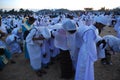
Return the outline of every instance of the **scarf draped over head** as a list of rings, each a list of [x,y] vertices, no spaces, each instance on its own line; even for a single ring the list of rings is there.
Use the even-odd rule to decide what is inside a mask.
[[[76,30],[77,27],[76,27],[75,23],[70,20],[66,20],[62,23],[64,24],[62,25],[65,30],[68,31]]]
[[[103,15],[98,15],[100,16],[96,16],[94,19],[94,22],[96,22],[100,23],[104,25],[107,25],[108,24],[108,20],[107,17],[106,17]]]
[[[51,35],[50,30],[46,27],[39,27],[38,29],[41,33],[43,36],[43,37],[47,39],[51,37]]]

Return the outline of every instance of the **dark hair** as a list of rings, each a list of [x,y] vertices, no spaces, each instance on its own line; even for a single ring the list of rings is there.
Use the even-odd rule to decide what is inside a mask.
[[[0,55],[3,55],[4,53],[4,48],[0,48]]]
[[[103,45],[103,47],[101,48],[105,48],[106,44],[107,44],[105,40],[104,39],[99,41],[95,44],[99,47],[102,43]]]
[[[69,30],[68,32],[71,34],[75,33],[77,31],[75,30]]]
[[[33,17],[29,17],[30,18],[27,20],[32,21],[34,22],[36,19]]]

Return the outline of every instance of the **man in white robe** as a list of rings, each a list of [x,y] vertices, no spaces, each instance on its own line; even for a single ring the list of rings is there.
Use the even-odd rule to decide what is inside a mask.
[[[96,44],[99,43],[99,47],[98,45],[97,48],[98,54],[97,52],[98,56],[98,60],[100,58],[102,58],[101,61],[102,64],[106,64],[106,58],[105,57],[109,56],[109,55],[106,50],[105,48],[106,42],[103,38],[102,40],[102,37],[99,35],[104,26],[107,26],[109,22],[108,18],[106,16],[101,15],[97,17],[96,17],[94,22],[96,22],[92,25],[91,26],[95,31],[97,36],[96,43]],[[107,63],[110,64],[112,63]],[[98,33],[98,31],[99,31],[99,32]]]
[[[80,51],[79,49],[77,64],[75,76],[75,80],[94,80],[94,63],[97,59],[97,58],[96,42],[95,41],[97,36],[96,36],[95,32],[91,27],[85,26],[80,26],[76,35],[78,36],[77,43],[78,47],[79,45]]]
[[[96,44],[100,44],[98,45],[97,46],[97,50],[98,54],[97,52],[98,58],[98,59],[103,58],[105,58],[105,46],[106,44],[105,39],[104,41],[100,35],[102,29],[106,26],[108,22],[106,22],[106,17],[102,16],[96,16],[94,22],[94,24],[90,26],[95,32],[97,36],[96,40]]]
[[[113,54],[114,56],[116,52],[119,53],[120,51],[120,39],[115,36],[111,35],[107,35],[102,38],[106,41],[105,54],[105,58],[104,58],[101,60],[103,63],[104,64],[112,65],[112,61],[111,58]]]
[[[42,68],[41,63],[42,59],[41,48],[42,43],[43,45],[43,41],[46,37],[47,38],[49,37],[45,35],[48,35],[46,34],[47,32],[50,38],[50,35],[48,31],[46,31],[46,28],[42,29],[38,30],[40,29],[33,28],[30,32],[26,38],[27,47],[30,59],[30,63],[33,69],[34,70],[35,70],[38,76],[42,76],[45,72],[46,73]]]
[[[77,44],[75,45],[79,45],[78,47],[80,48],[78,56],[77,66],[76,69],[75,80],[94,80],[94,62],[99,58],[104,57],[104,51],[104,49],[102,53],[102,50],[98,50],[99,55],[98,53],[97,55],[97,52],[96,43],[100,40],[102,39],[100,38],[98,30],[101,31],[101,29],[105,26],[106,22],[105,20],[107,19],[104,17],[96,17],[96,20],[94,24],[88,27],[89,26],[80,26],[77,33],[77,42],[76,40]],[[101,49],[101,45],[100,48],[98,49]],[[99,54],[103,53],[102,55]]]
[[[60,56],[61,56],[60,60],[60,64],[61,68],[60,66],[61,70],[61,78],[71,78],[72,76],[73,69],[72,68],[72,62],[71,59],[73,54],[74,56],[75,41],[75,33],[77,29],[76,25],[75,24],[75,23],[68,19],[67,20],[63,22],[62,27],[62,28],[57,30],[57,31],[54,32],[54,37],[55,37],[54,41],[55,47],[59,48],[60,50]]]

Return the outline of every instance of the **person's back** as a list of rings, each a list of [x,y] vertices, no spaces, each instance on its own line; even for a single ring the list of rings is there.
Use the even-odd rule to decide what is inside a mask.
[[[97,57],[96,45],[95,41],[96,37],[95,32],[91,27],[85,26],[81,26],[83,27],[80,27],[78,31],[78,35],[80,40],[77,41],[79,42],[78,46],[80,49],[79,48],[78,58],[77,65],[76,69],[75,80],[94,80],[94,65],[93,65],[94,63],[97,59]]]

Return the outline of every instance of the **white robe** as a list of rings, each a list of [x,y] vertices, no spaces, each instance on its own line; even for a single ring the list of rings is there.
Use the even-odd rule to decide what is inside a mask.
[[[97,48],[97,55],[98,59],[105,58],[105,48],[103,48],[103,44],[102,44],[98,47]],[[99,34],[98,29],[93,25],[91,25],[92,28],[95,32],[97,37],[96,38],[96,43],[100,40],[102,40],[102,38]]]
[[[48,40],[44,40],[42,47],[42,55],[47,54],[46,55],[46,57],[44,57],[42,56],[42,63],[44,64],[48,64],[50,61],[50,50]]]
[[[116,52],[120,52],[120,39],[112,35],[107,35],[102,38],[105,39],[107,43],[106,48],[106,49],[110,47],[110,49],[111,47],[113,51]]]
[[[8,26],[2,23],[0,27],[0,30],[6,34],[7,34],[7,31],[5,27]]]
[[[35,36],[36,32],[36,29],[32,29],[26,38],[27,47],[30,58],[30,63],[33,69],[36,70],[41,69],[41,59],[42,61],[41,56],[41,49],[40,44],[43,44],[42,43],[41,39],[39,44],[39,39],[38,42],[36,40],[35,42],[31,39]]]
[[[54,32],[55,39],[54,40],[55,47],[59,48],[63,50],[69,50],[67,43],[66,32],[63,28],[61,29],[60,29]]]
[[[49,45],[51,50],[54,50],[52,51],[54,52],[50,51],[50,53],[51,57],[56,57],[59,53],[59,49],[54,46],[54,38],[50,38],[49,42],[50,40],[50,45]]]
[[[84,29],[86,30],[82,30],[83,32],[82,31],[81,33],[81,29],[79,33],[78,31],[81,40],[81,44],[79,44],[80,46],[80,50],[79,51],[77,65],[76,69],[75,80],[94,80],[94,63],[97,59],[96,42],[95,44],[96,36],[94,30],[88,28],[88,29],[85,29],[86,27],[85,25],[83,28]]]
[[[115,31],[118,31],[118,29],[120,26],[120,17],[118,17],[117,20],[116,24],[114,26]]]
[[[69,50],[71,58],[73,65],[74,69],[76,69],[77,55],[75,43],[76,38],[75,40],[76,36],[74,35],[77,33],[71,34],[70,34],[66,31],[63,29],[58,29],[60,30],[56,31],[54,35],[55,35],[54,43],[56,48],[59,48],[63,50]]]
[[[15,37],[18,37],[16,35],[12,34],[10,35],[8,35],[5,41],[6,41],[6,43],[9,48],[10,53],[12,54],[17,53],[21,53],[22,52],[19,44],[17,41],[16,39],[15,41]]]

